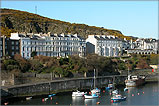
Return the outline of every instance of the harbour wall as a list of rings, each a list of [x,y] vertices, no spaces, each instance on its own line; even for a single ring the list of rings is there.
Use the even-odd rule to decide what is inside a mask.
[[[8,93],[11,94],[16,97],[21,96],[33,96],[45,94],[57,93],[58,92],[71,91],[77,89],[89,89],[93,87],[93,83],[94,79],[93,77],[88,77],[90,78],[76,78],[61,80],[53,80],[48,82],[44,82],[29,84],[16,85],[8,88]],[[124,76],[118,75],[114,75],[116,76],[108,76],[100,77],[96,78],[95,83],[96,87],[101,87],[108,86],[106,85],[113,82],[117,84],[124,84],[124,82],[127,76],[123,75]]]

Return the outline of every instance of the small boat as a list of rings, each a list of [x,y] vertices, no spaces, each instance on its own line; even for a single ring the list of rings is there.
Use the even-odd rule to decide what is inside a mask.
[[[44,98],[44,101],[47,101],[48,99],[49,98]]]
[[[100,93],[101,90],[97,88],[90,91],[93,93]]]
[[[124,87],[124,91],[128,91],[128,90],[127,86],[125,89]]]
[[[112,93],[113,95],[117,95],[119,93],[118,90],[113,90]]]
[[[33,98],[31,97],[26,97],[26,100],[31,100]]]
[[[112,89],[113,88],[113,84],[108,84],[108,87],[106,87],[106,90]]]
[[[121,101],[126,100],[126,96],[123,97],[119,94],[115,95],[114,94],[112,98],[111,99],[111,100],[116,101]]]
[[[90,95],[84,95],[85,100],[86,99],[90,99],[97,98],[100,97],[95,93],[94,93]]]
[[[72,92],[72,97],[81,97],[85,95],[87,93],[85,92],[81,92],[77,90],[76,92]]]
[[[127,80],[125,80],[125,85],[128,87],[133,87],[141,85],[145,83],[145,77],[136,76],[134,75],[135,76],[129,75],[128,76]]]
[[[52,94],[48,95],[48,97],[51,97],[57,95],[55,94]]]
[[[100,89],[96,88],[95,80],[96,82],[95,78],[96,80],[95,68],[94,70],[94,89],[90,91],[92,92],[90,93],[100,93]]]

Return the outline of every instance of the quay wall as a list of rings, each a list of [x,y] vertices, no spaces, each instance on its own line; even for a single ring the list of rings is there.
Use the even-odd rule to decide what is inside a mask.
[[[31,84],[28,84],[16,85],[8,88],[8,92],[16,97],[21,96],[32,96],[46,94],[61,92],[70,90],[69,91],[77,89],[89,89],[93,87],[93,81],[94,81],[93,77],[88,77],[90,78],[76,78],[61,80],[54,80],[47,82],[43,82]],[[124,80],[125,80],[127,76],[115,75],[117,76],[107,76],[95,78],[97,79],[95,81],[96,87],[102,87],[107,86],[108,83],[113,82],[117,84],[124,84]]]

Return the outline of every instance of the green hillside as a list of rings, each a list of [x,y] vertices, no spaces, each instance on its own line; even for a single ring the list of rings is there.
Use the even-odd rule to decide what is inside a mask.
[[[103,28],[94,26],[90,26],[83,24],[74,24],[76,23],[71,24],[71,23],[58,20],[52,19],[35,14],[23,11],[16,10],[10,9],[1,9],[1,34],[4,35],[9,36],[11,32],[19,32],[42,33],[48,33],[48,32],[60,34],[61,33],[69,34],[68,33],[74,34],[77,33],[84,38],[88,38],[86,37],[91,34],[96,34],[101,35],[99,34],[109,35],[113,35],[122,38],[126,37],[126,38],[130,39],[132,37],[124,36],[120,31],[116,30],[105,29]]]

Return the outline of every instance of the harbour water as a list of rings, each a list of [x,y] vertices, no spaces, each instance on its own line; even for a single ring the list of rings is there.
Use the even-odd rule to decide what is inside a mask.
[[[49,98],[45,101],[42,101],[43,98],[46,98],[46,96],[42,96],[34,98],[34,97],[30,100],[24,100],[16,101],[12,103],[8,103],[11,105],[97,105],[98,102],[101,105],[126,105],[124,106],[129,105],[159,105],[159,87],[158,83],[149,83],[139,87],[133,87],[129,88],[128,92],[124,92],[124,87],[122,87],[118,88],[120,94],[127,97],[128,98],[124,101],[119,102],[115,103],[113,103],[111,102],[111,98],[110,91],[107,91],[104,89],[101,90],[100,96],[99,98],[91,99],[84,99],[84,97],[72,97],[72,93],[71,92],[58,95],[51,97],[53,98]]]

